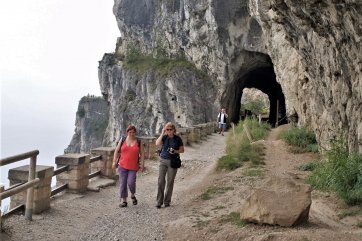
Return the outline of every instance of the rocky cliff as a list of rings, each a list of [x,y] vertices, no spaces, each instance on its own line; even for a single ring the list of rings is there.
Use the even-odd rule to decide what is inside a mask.
[[[99,65],[99,79],[102,92],[110,107],[109,121],[104,138],[106,143],[113,143],[129,123],[137,124],[142,134],[151,135],[158,132],[160,125],[168,121],[175,121],[178,125],[187,126],[213,120],[218,109],[222,106],[226,108],[233,122],[239,121],[240,103],[244,88],[256,88],[268,95],[270,106],[269,122],[273,125],[285,122],[289,115],[298,115],[300,124],[311,127],[317,135],[317,140],[321,147],[328,148],[331,140],[339,136],[347,140],[350,150],[362,150],[362,53],[361,49],[362,25],[362,4],[359,0],[181,0],[115,0],[114,11],[121,34],[117,41],[115,53],[105,55]]]
[[[78,109],[76,114],[76,118],[75,125],[76,126],[75,133],[69,145],[65,150],[65,153],[87,153],[90,149],[99,147],[103,146],[104,134],[106,128],[108,124],[109,113],[109,109],[108,104],[103,98],[99,97],[90,96],[86,96],[81,98],[79,102]]]

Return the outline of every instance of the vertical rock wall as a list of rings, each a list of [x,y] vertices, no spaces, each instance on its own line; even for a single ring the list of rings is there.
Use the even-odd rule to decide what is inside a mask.
[[[272,59],[278,80],[282,86],[288,105],[289,111],[295,111],[300,118],[302,124],[312,127],[316,134],[319,144],[323,147],[328,148],[331,140],[340,137],[347,140],[351,150],[358,150],[361,146],[362,139],[357,139],[361,134],[358,128],[362,122],[362,51],[361,47],[362,29],[362,1],[335,1],[331,0],[313,1],[286,0],[284,1],[253,1],[252,11],[257,17],[262,26],[264,33],[267,37],[268,52]]]
[[[232,116],[238,116],[242,89],[246,86],[255,87],[254,80],[260,85],[262,80],[267,84],[270,79],[256,80],[258,76],[253,74],[265,69],[274,70],[276,81],[280,84],[285,98],[286,114],[298,114],[300,124],[312,127],[322,148],[329,148],[331,139],[341,137],[347,140],[351,151],[362,150],[362,66],[361,42],[362,32],[362,4],[360,0],[175,0],[115,0],[114,12],[121,34],[114,54],[106,54],[100,63],[99,76],[102,93],[110,105],[109,123],[105,135],[106,142],[114,142],[129,123],[136,123],[142,134],[153,134],[157,132],[161,124],[167,121],[174,121],[180,125],[191,125],[213,120],[218,108],[223,105]],[[131,47],[157,58],[186,59],[207,75],[198,78],[197,70],[180,67],[173,69],[165,76],[160,76],[155,69],[142,72],[124,68],[124,58]]]

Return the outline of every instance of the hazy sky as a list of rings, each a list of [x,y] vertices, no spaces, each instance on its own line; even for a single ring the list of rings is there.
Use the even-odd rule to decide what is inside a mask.
[[[88,94],[101,96],[98,79],[98,62],[105,53],[113,52],[115,48],[117,37],[120,36],[115,18],[112,12],[114,0],[1,0],[0,7],[0,59],[1,101],[1,147],[0,154],[1,158],[36,149],[40,151],[37,163],[54,163],[55,155],[61,155],[69,143],[74,132],[75,115],[80,98]],[[1,168],[1,181],[7,174],[6,168]]]

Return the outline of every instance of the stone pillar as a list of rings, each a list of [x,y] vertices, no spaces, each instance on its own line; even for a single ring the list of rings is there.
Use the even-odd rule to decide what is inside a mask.
[[[40,180],[39,184],[34,188],[33,205],[33,213],[36,214],[41,213],[41,212],[50,208],[51,187],[51,183],[54,172],[54,167],[50,166],[37,165],[36,167],[35,178],[39,178]],[[25,165],[16,168],[10,169],[8,173],[8,178],[10,182],[10,186],[20,183],[24,183],[28,181],[29,171],[29,165]],[[10,209],[22,204],[26,203],[27,194],[27,190],[19,193],[11,196]]]
[[[110,178],[114,179],[117,175],[116,170],[112,168],[115,147],[100,147],[91,150],[91,155],[93,156],[97,156],[101,155],[101,160],[91,163],[91,173],[101,170],[101,175]]]
[[[1,209],[2,211],[1,206],[1,199],[0,201],[0,232],[2,229],[2,220],[1,216],[2,214]],[[0,185],[0,193],[4,192],[5,188],[3,185]]]
[[[57,163],[57,168],[68,165],[69,167],[68,171],[57,175],[57,183],[68,184],[68,190],[71,192],[81,193],[86,191],[89,181],[88,175],[89,173],[90,154],[64,154],[55,158],[56,165]]]
[[[136,137],[141,140],[142,145],[143,145],[145,153],[145,159],[157,159],[158,155],[157,151],[157,147],[155,143],[157,137],[150,137],[145,136],[141,137]]]

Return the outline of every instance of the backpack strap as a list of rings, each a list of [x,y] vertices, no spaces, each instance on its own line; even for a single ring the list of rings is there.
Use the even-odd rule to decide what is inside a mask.
[[[140,160],[140,154],[141,144],[141,140],[137,138],[138,148],[139,146],[138,155],[138,164]]]
[[[120,141],[121,143],[119,151],[119,157],[121,154],[121,148],[123,144],[126,139],[126,137],[124,136],[122,136]]]

